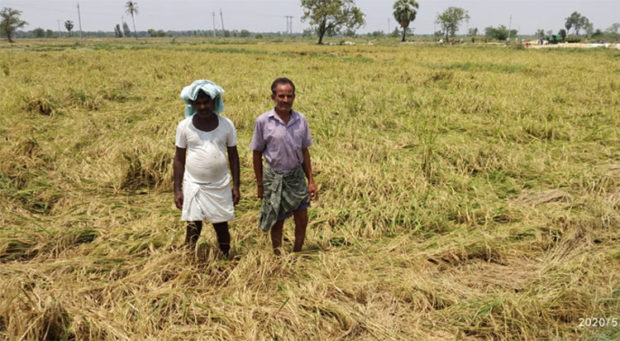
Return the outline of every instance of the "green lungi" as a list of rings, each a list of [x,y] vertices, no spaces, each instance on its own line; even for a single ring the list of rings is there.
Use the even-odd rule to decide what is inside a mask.
[[[298,167],[287,173],[281,174],[276,172],[266,163],[263,173],[263,187],[264,191],[263,200],[259,221],[259,226],[262,231],[266,232],[270,230],[276,222],[283,220],[292,214],[296,209],[309,206],[309,195],[302,167]]]

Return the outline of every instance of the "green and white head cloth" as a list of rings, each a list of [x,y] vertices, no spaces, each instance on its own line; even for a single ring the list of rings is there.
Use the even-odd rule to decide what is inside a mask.
[[[196,112],[191,104],[196,100],[199,91],[201,90],[212,98],[215,103],[213,113],[218,114],[224,111],[224,104],[222,99],[222,95],[224,92],[223,88],[208,80],[196,80],[190,85],[183,88],[180,94],[180,98],[185,102],[185,118],[193,116]]]

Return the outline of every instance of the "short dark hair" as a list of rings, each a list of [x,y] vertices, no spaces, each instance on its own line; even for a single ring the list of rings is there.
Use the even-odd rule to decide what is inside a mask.
[[[290,84],[292,88],[293,94],[294,96],[295,92],[295,86],[293,82],[289,79],[285,77],[283,77],[275,79],[271,85],[271,90],[273,95],[277,94],[276,93],[276,88],[278,84]]]

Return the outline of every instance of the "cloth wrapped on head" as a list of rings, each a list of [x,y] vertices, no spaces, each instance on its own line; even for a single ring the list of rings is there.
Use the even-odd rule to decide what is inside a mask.
[[[224,92],[223,88],[208,80],[196,80],[190,85],[183,88],[180,94],[181,99],[185,102],[185,117],[189,117],[194,115],[195,111],[191,103],[196,100],[199,91],[201,90],[212,98],[215,103],[213,113],[218,114],[224,111],[224,104],[221,96]]]

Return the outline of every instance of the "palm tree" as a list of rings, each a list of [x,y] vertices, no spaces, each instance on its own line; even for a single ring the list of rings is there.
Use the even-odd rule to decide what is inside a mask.
[[[394,11],[393,13],[394,17],[403,29],[402,42],[405,42],[406,38],[406,33],[408,28],[411,21],[415,20],[417,12],[417,10],[419,7],[418,3],[414,0],[398,0],[393,4]]]
[[[0,12],[0,34],[6,34],[9,43],[13,43],[12,37],[15,32],[20,28],[28,24],[19,18],[21,11],[10,8],[4,7]]]
[[[74,23],[70,20],[66,20],[64,23],[64,25],[67,31],[68,31],[68,35],[71,36],[71,32],[74,26]]]
[[[134,34],[137,40],[137,34],[136,30],[135,23],[134,15],[139,13],[138,12],[137,2],[133,1],[127,1],[125,5],[126,7],[126,13],[130,14],[131,16],[134,29]]]

